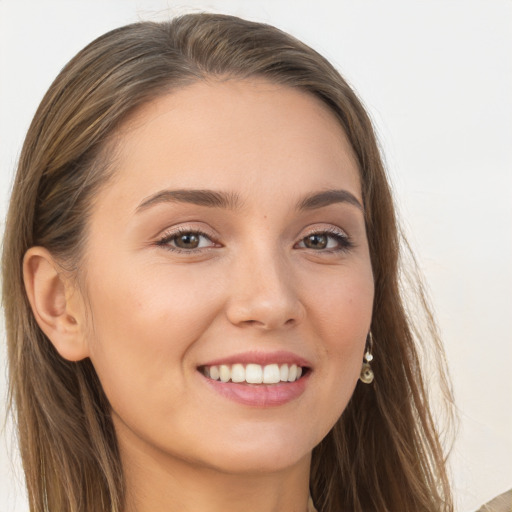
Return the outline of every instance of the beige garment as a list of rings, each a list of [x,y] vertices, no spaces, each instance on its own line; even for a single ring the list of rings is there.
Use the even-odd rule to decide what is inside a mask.
[[[477,512],[512,512],[512,489],[500,495],[481,507]],[[310,496],[308,503],[308,508],[307,512],[317,512],[317,511]]]
[[[481,507],[477,512],[512,512],[512,489],[500,495]]]

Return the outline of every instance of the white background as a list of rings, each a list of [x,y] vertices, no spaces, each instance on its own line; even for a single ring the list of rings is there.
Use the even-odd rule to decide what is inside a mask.
[[[454,488],[459,512],[470,511],[493,496],[512,487],[512,121],[512,2],[508,0],[385,0],[321,0],[199,1],[61,0],[0,0],[0,219],[4,219],[15,160],[32,116],[48,85],[68,59],[92,39],[113,27],[141,19],[163,19],[192,10],[209,10],[230,13],[277,25],[315,47],[337,66],[362,97],[377,126],[403,221],[429,286],[447,350],[461,423],[452,459]],[[0,511],[5,512],[28,511],[10,428],[0,438]],[[3,329],[0,324],[0,421],[5,415],[5,347]]]

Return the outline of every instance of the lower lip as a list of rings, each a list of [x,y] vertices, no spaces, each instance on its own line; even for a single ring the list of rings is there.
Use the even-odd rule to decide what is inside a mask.
[[[284,382],[270,385],[260,384],[248,384],[225,382],[210,379],[201,374],[201,376],[213,390],[225,397],[241,404],[257,407],[271,407],[283,405],[299,397],[305,390],[311,371],[295,382]]]

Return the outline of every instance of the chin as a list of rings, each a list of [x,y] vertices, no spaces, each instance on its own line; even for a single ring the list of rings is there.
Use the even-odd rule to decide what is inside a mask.
[[[214,471],[230,474],[244,475],[265,474],[275,473],[289,469],[306,461],[308,466],[311,458],[311,451],[299,454],[296,450],[291,450],[282,449],[280,453],[258,450],[247,450],[243,452],[225,454],[221,457],[218,457],[216,463],[210,466]]]
[[[213,469],[227,473],[243,474],[279,472],[299,464],[306,459],[309,461],[314,447],[321,439],[313,440],[302,433],[292,434],[286,431],[270,432],[262,426],[255,425],[254,429],[249,429],[245,435],[239,437],[234,435],[222,443],[214,443],[207,450],[203,451],[203,461]]]

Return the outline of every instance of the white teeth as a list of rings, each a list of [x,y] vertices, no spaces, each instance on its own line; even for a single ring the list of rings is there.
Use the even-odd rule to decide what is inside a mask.
[[[243,365],[241,364],[234,364],[231,369],[231,381],[237,383],[244,382],[246,378],[246,371]]]
[[[296,380],[297,378],[297,366],[298,365],[292,364],[289,369],[288,380],[290,382],[292,382]]]
[[[258,384],[263,382],[263,370],[261,365],[255,364],[248,364],[246,368],[246,382],[254,384]]]
[[[220,365],[219,370],[220,380],[223,382],[227,382],[230,380],[231,376],[230,368],[226,365]]]
[[[287,383],[288,379],[289,368],[287,364],[283,364],[280,368],[280,380]]]
[[[268,384],[272,384],[280,382],[280,370],[278,364],[272,364],[270,365],[266,365],[263,370],[263,383]]]
[[[258,364],[249,364],[245,365],[236,363],[231,366],[227,365],[215,365],[203,368],[203,373],[212,380],[219,380],[222,382],[228,382],[241,383],[246,382],[250,384],[276,384],[280,382],[293,382],[299,379],[303,372],[303,368],[294,364],[290,365],[286,364],[271,364],[263,366]]]
[[[219,380],[220,375],[219,374],[219,370],[218,366],[211,366],[209,369],[209,375],[211,379],[215,380]]]

